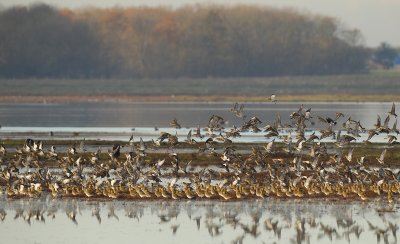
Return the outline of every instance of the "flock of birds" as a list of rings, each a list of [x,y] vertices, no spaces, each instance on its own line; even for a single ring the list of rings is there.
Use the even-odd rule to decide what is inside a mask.
[[[224,118],[215,114],[210,117],[207,127],[203,128],[197,127],[194,133],[190,130],[185,141],[179,141],[177,134],[162,132],[158,138],[144,143],[141,137],[135,144],[133,135],[125,142],[113,145],[107,152],[102,152],[101,148],[94,152],[87,151],[85,140],[68,148],[67,152],[58,152],[55,146],[50,146],[46,151],[44,142],[27,138],[23,146],[14,149],[2,144],[0,148],[0,177],[1,193],[11,197],[39,197],[43,191],[49,192],[52,197],[95,197],[139,199],[214,199],[233,200],[237,199],[274,197],[283,198],[307,198],[330,197],[360,199],[365,200],[373,197],[384,196],[390,204],[400,191],[400,170],[393,167],[395,162],[388,163],[385,157],[389,150],[393,155],[396,151],[398,130],[396,120],[389,128],[390,118],[397,118],[394,102],[383,123],[379,115],[375,125],[370,129],[366,129],[362,124],[339,112],[332,117],[313,116],[311,109],[303,106],[289,115],[290,123],[283,125],[280,116],[276,117],[274,122],[261,128],[262,121],[256,117],[247,118],[243,105],[236,104],[229,110],[237,117],[242,118],[243,123],[240,127],[224,128],[226,124]],[[360,146],[356,147],[352,146],[363,132],[369,134],[364,144],[370,144],[370,138],[380,134],[386,134],[388,140],[378,158],[369,155],[353,156],[354,150],[363,150]],[[233,141],[244,132],[264,133],[267,141],[263,146],[255,146],[246,152],[237,150]],[[305,129],[314,124],[315,117],[326,127],[307,136]],[[176,118],[169,124],[178,131],[181,127]],[[181,147],[195,148],[197,152],[178,152]],[[335,143],[331,146],[323,138],[334,138]],[[276,95],[271,95],[271,101],[277,103]],[[286,135],[281,134],[284,129],[290,132]],[[342,125],[338,124],[340,120],[344,121]]]

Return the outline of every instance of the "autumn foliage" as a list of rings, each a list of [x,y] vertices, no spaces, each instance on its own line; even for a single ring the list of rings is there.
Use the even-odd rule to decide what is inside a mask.
[[[338,21],[330,17],[309,15],[294,11],[255,6],[241,5],[227,7],[212,5],[196,5],[173,9],[165,7],[142,7],[101,9],[93,8],[71,10],[67,9],[58,9],[42,4],[28,7],[14,7],[0,11],[0,77],[17,78],[107,78],[116,77],[120,78],[211,77],[233,77],[354,73],[364,71],[366,67],[367,55],[366,49],[360,44],[361,34],[356,30],[348,30],[341,26]]]

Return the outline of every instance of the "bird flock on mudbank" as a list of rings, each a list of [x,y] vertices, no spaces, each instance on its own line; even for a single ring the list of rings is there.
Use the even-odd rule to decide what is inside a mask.
[[[226,128],[225,118],[214,114],[209,118],[207,126],[189,131],[186,140],[180,141],[177,134],[161,132],[159,137],[145,142],[141,137],[136,142],[133,134],[126,142],[116,143],[105,152],[100,148],[93,152],[87,151],[85,139],[60,153],[55,146],[46,147],[44,142],[28,138],[21,147],[14,148],[1,144],[0,149],[0,159],[1,167],[0,176],[1,192],[9,197],[38,197],[44,192],[49,192],[52,197],[96,197],[138,199],[221,199],[226,200],[273,197],[284,198],[307,198],[330,197],[358,199],[366,200],[375,197],[384,196],[390,204],[394,202],[400,191],[400,170],[396,167],[397,161],[397,116],[394,102],[383,123],[378,114],[376,123],[369,128],[341,112],[337,112],[331,117],[323,117],[312,114],[312,109],[301,106],[290,114],[290,123],[283,124],[279,115],[272,124],[261,127],[262,121],[256,117],[247,118],[243,104],[236,103],[230,110],[235,117],[242,118],[242,125]],[[235,138],[240,137],[242,132],[265,133],[266,143],[260,147],[255,145],[245,152],[236,149]],[[385,134],[388,141],[378,147],[381,151],[379,156],[356,153],[371,144],[370,139],[379,134]],[[315,124],[315,119],[324,125],[322,129],[306,136],[305,129]],[[181,127],[177,119],[173,119],[169,125],[178,131]],[[194,152],[180,152],[178,148],[196,148]],[[361,134],[368,134],[367,138],[359,144]],[[277,104],[277,95],[272,95],[270,101]],[[325,138],[334,139],[334,144],[327,143]],[[386,160],[389,153],[391,161]]]

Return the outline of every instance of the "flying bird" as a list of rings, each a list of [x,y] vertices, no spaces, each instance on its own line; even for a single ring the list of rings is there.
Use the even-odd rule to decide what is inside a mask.
[[[382,152],[379,158],[376,158],[380,164],[385,164],[384,160],[386,152],[387,152],[387,151],[386,147]]]
[[[393,103],[391,109],[392,110],[388,112],[389,114],[394,116],[397,117],[397,114],[395,112],[395,103]]]

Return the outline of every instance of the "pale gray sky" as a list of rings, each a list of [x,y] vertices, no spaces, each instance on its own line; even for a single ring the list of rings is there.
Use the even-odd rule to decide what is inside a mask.
[[[153,6],[167,6],[178,7],[184,5],[198,3],[231,4],[250,4],[265,5],[277,7],[288,7],[297,9],[301,11],[332,16],[337,18],[343,22],[347,27],[360,29],[365,38],[365,42],[367,46],[377,46],[384,41],[393,46],[400,47],[400,0],[215,0],[211,1],[203,0],[192,1],[188,0],[63,0],[40,0],[42,2],[61,7],[68,7],[73,8],[91,6],[103,7],[122,6],[138,6],[142,5]],[[7,7],[17,4],[25,5],[38,1],[36,0],[0,0],[0,6]]]

